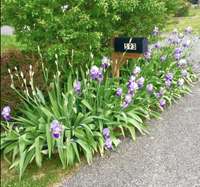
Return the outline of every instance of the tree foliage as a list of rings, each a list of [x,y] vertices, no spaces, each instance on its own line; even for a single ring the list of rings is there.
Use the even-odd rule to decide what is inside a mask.
[[[103,52],[109,52],[107,51],[111,46],[111,41],[112,37],[117,35],[136,36],[147,36],[155,25],[162,26],[166,12],[165,3],[158,0],[147,0],[143,1],[137,0],[128,0],[124,1],[118,0],[68,0],[67,5],[65,0],[47,0],[43,1],[39,0],[4,0],[3,7],[3,19],[4,23],[13,25],[16,30],[17,39],[24,43],[28,43],[29,50],[37,51],[37,46],[39,45],[45,55],[52,60],[56,52],[63,61],[71,59],[72,53],[72,49],[77,62],[87,61],[88,54],[92,51],[97,55]]]
[[[189,3],[187,0],[175,0],[177,1],[171,0],[165,0],[165,4],[167,11],[168,14],[173,14],[178,16],[182,16],[187,14],[188,13]],[[164,0],[160,0],[162,1]]]

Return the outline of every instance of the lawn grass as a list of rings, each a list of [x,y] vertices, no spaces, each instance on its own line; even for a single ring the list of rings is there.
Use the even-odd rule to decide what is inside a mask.
[[[51,187],[55,186],[56,183],[61,182],[62,177],[65,176],[70,176],[73,172],[79,168],[78,164],[72,168],[62,169],[62,166],[59,160],[59,158],[55,158],[51,160],[46,160],[41,168],[38,168],[34,162],[28,169],[27,167],[27,169],[23,176],[21,181],[19,181],[19,177],[18,173],[14,170],[8,170],[9,166],[6,162],[1,160],[1,187]]]
[[[181,31],[185,29],[186,27],[191,26],[193,29],[193,33],[199,35],[200,33],[200,7],[190,7],[189,11],[189,15],[185,17],[172,17],[167,21],[166,28],[165,27],[164,32],[170,32],[175,28],[176,28]]]

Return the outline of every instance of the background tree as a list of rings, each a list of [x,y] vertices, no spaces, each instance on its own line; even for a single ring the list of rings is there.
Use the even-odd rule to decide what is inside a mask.
[[[38,44],[47,60],[53,60],[56,52],[63,61],[68,61],[71,56],[72,49],[74,49],[74,57],[76,62],[86,62],[91,48],[94,52],[96,56],[109,51],[107,51],[112,37],[116,35],[137,36],[147,36],[151,31],[155,25],[162,26],[164,21],[166,10],[165,3],[158,0],[147,0],[143,1],[137,0],[128,0],[124,1],[118,0],[68,0],[67,5],[65,0],[47,0],[43,1],[39,0],[4,0],[3,5],[3,22],[14,26],[16,30],[16,36],[18,40],[23,43],[28,43],[28,50],[37,51]]]

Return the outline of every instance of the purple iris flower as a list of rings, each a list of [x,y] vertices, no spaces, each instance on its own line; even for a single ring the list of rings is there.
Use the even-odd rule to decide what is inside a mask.
[[[132,99],[132,95],[130,94],[126,94],[122,107],[123,108],[127,108],[130,103],[131,103]]]
[[[173,74],[171,73],[167,73],[165,76],[165,85],[168,87],[170,87],[172,83],[173,78]]]
[[[168,81],[166,80],[172,81],[173,79],[173,74],[172,73],[167,73],[165,76],[165,80]]]
[[[187,34],[191,34],[192,32],[192,27],[188,26],[190,27],[185,28],[185,33]]]
[[[182,68],[185,67],[186,67],[187,63],[187,60],[185,59],[181,59],[177,64],[178,66]]]
[[[99,76],[99,68],[96,66],[92,66],[90,70],[90,75],[93,80],[96,80]]]
[[[153,84],[149,84],[146,86],[147,92],[151,94],[153,91]]]
[[[177,48],[174,50],[174,54],[178,53],[182,53],[183,50],[181,48]]]
[[[105,147],[108,149],[112,149],[112,140],[110,138],[106,138],[105,141]]]
[[[120,97],[121,96],[123,91],[122,88],[117,88],[116,92],[116,96]]]
[[[52,137],[56,139],[60,138],[62,130],[62,126],[61,125],[57,120],[53,120],[51,124],[51,127]]]
[[[128,81],[127,86],[128,90],[133,92],[137,87],[135,84],[136,77],[132,75],[131,75]]]
[[[181,40],[178,36],[174,41],[175,44],[180,44]]]
[[[167,57],[168,56],[164,55],[160,57],[160,61],[162,62],[166,61]]]
[[[159,28],[155,26],[153,30],[152,35],[157,36],[159,33]]]
[[[156,97],[159,98],[161,98],[164,94],[165,91],[164,88],[160,88],[160,91],[156,93]]]
[[[181,55],[183,51],[181,48],[176,48],[174,52],[174,57],[176,60],[180,60],[181,56]]]
[[[177,40],[173,38],[171,42],[172,44],[176,45],[177,44]]]
[[[177,28],[174,28],[173,32],[171,33],[175,35],[179,33],[178,32]]]
[[[160,93],[158,91],[155,95],[157,99],[158,98],[162,97]]]
[[[112,149],[112,141],[110,137],[110,132],[109,128],[104,128],[103,130],[103,134],[105,141],[105,147],[108,149]]]
[[[99,71],[99,75],[97,79],[99,82],[103,81],[103,74],[101,70]]]
[[[148,50],[148,51],[144,53],[144,57],[146,60],[150,60],[151,58],[151,51]]]
[[[129,103],[127,103],[124,101],[122,105],[123,110],[124,109],[128,107]]]
[[[125,97],[125,102],[130,103],[132,100],[132,95],[131,94],[127,94]]]
[[[100,83],[103,79],[103,74],[101,69],[96,66],[92,66],[90,70],[90,77],[94,80],[98,80]]]
[[[176,44],[180,44],[182,40],[179,38],[176,39]]]
[[[173,43],[173,38],[171,37],[170,36],[167,40],[168,43],[171,44]]]
[[[177,36],[172,39],[172,44],[176,45],[180,43],[181,41],[179,37]]]
[[[188,75],[188,74],[187,70],[182,70],[181,73],[182,77],[187,77]]]
[[[161,47],[160,43],[157,43],[153,46],[157,49],[160,49]]]
[[[165,80],[165,83],[166,87],[170,87],[172,83],[173,82],[169,80]]]
[[[141,77],[137,80],[138,88],[141,89],[143,87],[145,79],[143,78],[145,77]]]
[[[182,46],[183,44],[183,47],[188,48],[190,45],[190,40],[185,40],[187,41],[183,42]]]
[[[161,108],[164,108],[166,104],[166,100],[162,98],[159,100],[159,103]]]
[[[103,69],[107,69],[110,65],[110,59],[108,57],[104,56],[101,61],[102,62],[101,66]]]
[[[11,108],[9,106],[5,106],[2,110],[1,112],[1,116],[5,119],[3,120],[10,121],[11,119],[12,118],[10,112],[11,114]]]
[[[128,88],[128,93],[133,94],[138,88],[138,84],[134,81],[129,81],[127,86]]]
[[[80,94],[81,90],[81,82],[76,80],[74,83],[74,91],[78,94]]]
[[[175,60],[178,60],[176,61],[180,60],[181,56],[181,53],[175,53],[174,56]]]
[[[110,137],[110,132],[109,128],[104,128],[103,130],[103,134],[104,138],[106,138]]]
[[[133,71],[133,75],[135,76],[137,75],[141,72],[141,68],[138,66],[137,65]]]
[[[182,86],[184,85],[184,79],[180,78],[179,80],[178,78],[177,85],[181,87]]]

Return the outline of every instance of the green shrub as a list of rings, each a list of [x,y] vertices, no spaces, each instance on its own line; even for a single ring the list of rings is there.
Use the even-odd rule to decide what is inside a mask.
[[[168,14],[173,14],[177,16],[184,16],[188,15],[188,12],[190,4],[189,4],[187,0],[165,0],[164,3],[165,1],[165,4],[167,11]],[[160,0],[162,1],[163,1],[163,0]]]
[[[184,16],[188,16],[189,12],[189,10],[190,4],[186,2],[185,2],[181,5],[183,6],[180,6],[178,10],[177,10],[175,15],[179,17]]]
[[[146,36],[151,33],[152,30],[155,25],[162,26],[164,22],[165,12],[165,7],[164,3],[157,0],[147,0],[143,1],[135,0],[129,0],[125,1],[117,0],[101,0],[97,1],[77,0],[68,0],[66,10],[61,9],[67,3],[61,0],[57,1],[23,0],[6,0],[3,4],[3,21],[15,27],[17,39],[21,42],[27,44],[30,50],[37,51],[37,46],[39,45],[46,59],[51,60],[55,60],[53,55],[58,54],[60,61],[68,62],[71,60],[72,52],[76,63],[86,64],[92,48],[92,50],[96,56],[106,52],[110,49],[112,37],[117,35],[134,36]]]

